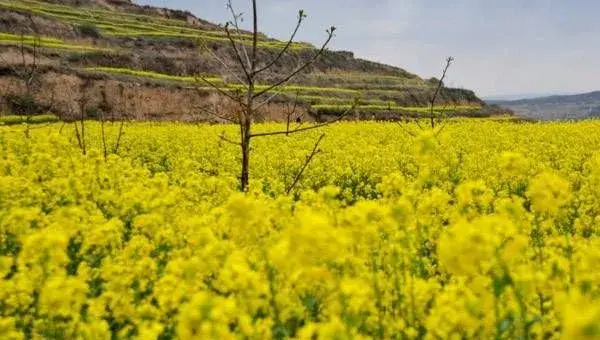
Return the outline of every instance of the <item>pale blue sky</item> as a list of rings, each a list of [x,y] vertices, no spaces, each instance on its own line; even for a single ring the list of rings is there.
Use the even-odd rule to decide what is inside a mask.
[[[332,24],[340,28],[330,48],[337,50],[351,50],[359,57],[399,66],[422,77],[438,76],[446,56],[454,56],[456,60],[448,76],[448,85],[474,89],[479,96],[490,96],[520,94],[571,93],[600,90],[600,0],[334,0],[259,0],[260,29],[268,35],[277,38],[285,38],[294,24],[298,9],[304,9],[309,16],[298,39],[317,44],[324,38],[324,30]],[[224,0],[138,0],[137,3],[189,10],[200,17],[218,23],[223,23],[229,19]],[[234,0],[234,4],[246,12],[250,0]]]

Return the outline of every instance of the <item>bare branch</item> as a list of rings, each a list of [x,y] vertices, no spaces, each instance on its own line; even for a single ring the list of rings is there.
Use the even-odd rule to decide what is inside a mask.
[[[259,69],[254,71],[253,74],[256,75],[268,69],[278,62],[292,45],[295,38],[301,26],[303,21],[306,17],[305,11],[300,10],[298,14],[298,20],[293,32],[290,37],[286,44],[281,50],[276,57],[264,66]]]
[[[204,113],[205,113],[215,118],[220,119],[233,123],[237,124],[239,122],[235,119],[219,113],[208,108],[200,106],[198,106],[194,108],[197,109]]]
[[[437,123],[438,125],[442,123],[443,120],[447,120],[449,117],[449,115],[447,113],[449,105],[447,102],[444,106],[442,106],[438,115],[437,116]]]
[[[21,50],[22,64],[24,68],[26,66],[25,49],[25,38],[23,30],[21,33],[21,42],[20,46]]]
[[[103,149],[103,154],[105,162],[106,161],[108,157],[108,151],[106,138],[105,127],[105,120],[104,113],[101,109],[100,113],[101,133],[101,137]]]
[[[228,39],[233,49],[234,49],[235,55],[246,77],[248,84],[252,83],[253,79],[249,71],[242,58],[242,56],[239,51],[237,47],[237,44],[233,37],[232,37],[230,29],[229,31],[229,26],[230,22],[225,25],[225,31]]]
[[[409,114],[404,112],[405,111],[400,111],[400,121],[396,123],[408,134],[411,136],[415,137],[416,135],[413,131],[409,130],[405,125],[404,127],[404,123],[409,123],[411,122],[411,118]],[[392,116],[393,116],[393,112],[390,104],[388,104],[388,113]],[[418,126],[422,129],[419,122],[417,117],[416,119],[414,119]]]
[[[250,138],[251,137],[261,137],[268,136],[283,135],[283,134],[287,135],[299,132],[311,130],[319,128],[330,125],[343,119],[350,112],[357,107],[354,105],[349,108],[343,113],[335,119],[327,122],[306,127],[302,128],[297,128],[292,130],[286,131],[282,131],[270,132],[251,134]]]
[[[335,29],[337,28],[333,26],[328,30],[326,31],[328,36],[326,40],[321,47],[310,60],[279,81],[271,85],[255,94],[254,98],[260,97],[262,95],[274,89],[283,85],[289,81],[298,74],[314,63],[323,53],[334,36]]]
[[[204,51],[205,50],[208,51],[214,59],[222,65],[240,84],[244,84],[244,80],[242,80],[234,70],[221,58],[207,45],[202,42],[201,40],[197,40],[197,44],[202,45]],[[162,55],[162,50],[161,53]]]
[[[264,106],[268,104],[276,97],[282,95],[281,93],[275,92],[263,101],[257,105],[253,107],[253,109],[254,111],[258,110]]]
[[[256,68],[257,58],[258,35],[259,34],[258,27],[258,23],[257,4],[256,0],[252,0],[253,20],[253,30],[252,39],[253,37],[252,45],[252,49],[251,68],[253,74]]]
[[[27,70],[28,63],[26,58],[26,54],[25,47],[26,46],[25,39],[25,34],[22,29],[20,36],[20,41],[18,46],[19,52],[21,59],[20,65],[22,69],[19,69],[19,67],[13,65],[7,60],[2,56],[0,54],[0,59],[6,67],[10,69],[16,76],[20,78],[27,84],[27,80],[29,72]]]
[[[299,92],[298,90],[296,93],[296,95],[293,101],[293,107],[285,114],[287,115],[286,120],[286,135],[289,135],[290,127],[290,123],[291,117],[296,111],[298,102]],[[288,108],[289,110],[289,105]],[[295,127],[298,128],[300,127]]]
[[[414,121],[415,122],[419,129],[423,131],[424,129],[419,120],[421,118],[420,115],[417,115],[417,117],[413,117],[412,121]],[[409,87],[408,89],[405,90],[412,96],[413,96],[413,94]],[[410,117],[408,114],[406,117],[406,121],[409,122],[411,121]]]
[[[409,130],[406,126],[404,126],[402,122],[398,122],[398,125],[408,134],[413,137],[417,136],[416,135],[413,131]]]
[[[258,74],[270,68],[278,62],[291,47],[305,16],[303,11],[299,11],[298,21],[289,40],[277,54],[274,58],[269,60],[265,63],[261,60],[258,51],[258,45],[260,34],[258,26],[259,22],[257,0],[251,0],[252,9],[251,54],[247,53],[247,33],[242,34],[239,24],[243,17],[241,13],[237,13],[233,8],[232,1],[228,0],[227,6],[233,19],[224,26],[227,38],[235,53],[233,60],[238,64],[242,71],[247,81],[239,81],[246,86],[219,86],[205,78],[198,78],[220,94],[238,104],[237,113],[237,121],[216,112],[217,117],[224,118],[237,124],[240,132],[240,142],[228,141],[241,147],[241,163],[240,190],[244,192],[248,189],[249,182],[251,143],[252,137],[294,133],[319,128],[325,126],[342,119],[351,109],[332,121],[303,128],[290,129],[291,114],[288,113],[288,123],[285,131],[252,134],[252,127],[259,109],[268,103],[281,93],[269,93],[285,84],[316,61],[324,52],[334,35],[336,28],[332,26],[327,32],[327,38],[320,49],[316,50],[313,56],[278,81],[265,86],[257,86]],[[237,72],[241,73],[237,65],[231,70],[228,66],[224,67],[231,73]],[[228,65],[224,61],[212,54],[221,65]],[[210,109],[201,108],[213,114]],[[258,103],[257,97],[264,101]],[[231,31],[235,31],[239,35],[234,35]],[[293,112],[297,108],[295,103]],[[264,95],[269,98],[260,98]]]
[[[230,139],[225,136],[225,132],[223,131],[219,137],[220,137],[220,140],[237,146],[239,146],[242,144],[239,142],[237,142]]]
[[[75,124],[77,136],[81,150],[83,155],[86,155],[87,151],[87,148],[85,134],[85,118],[87,106],[89,100],[88,95],[88,89],[91,85],[91,80],[86,78],[80,86],[81,96],[79,100],[80,119],[81,129],[81,133],[77,128],[77,121]]]
[[[233,118],[227,116],[218,112],[216,108],[218,104],[214,104],[215,108],[216,109],[212,110],[208,108],[203,106],[198,106],[194,108],[198,109],[203,112],[216,118],[225,120],[232,123],[239,123],[238,121]],[[203,95],[200,93],[200,89],[199,89],[195,87],[194,88],[198,93],[199,95]]]
[[[30,26],[34,33],[33,48],[33,59],[30,67],[27,72],[25,81],[28,93],[30,92],[30,88],[38,69],[38,57],[39,49],[41,42],[39,35],[39,31],[31,13],[27,16],[30,22]],[[25,55],[22,51],[23,62],[23,66],[26,67],[25,59]],[[24,49],[24,35],[21,36],[22,42],[22,49]]]
[[[319,148],[318,150],[319,145],[325,136],[325,134],[321,134],[314,146],[311,152],[307,157],[302,167],[298,173],[296,175],[293,182],[292,183],[286,190],[286,194],[289,195],[296,185],[297,185],[303,174],[314,157],[314,156],[320,152]]]
[[[446,64],[443,70],[442,76],[438,82],[437,86],[433,95],[430,102],[430,112],[431,128],[435,128],[434,113],[434,107],[436,99],[439,94],[441,89],[443,86],[443,82],[446,76],[448,70],[454,60],[454,58],[449,56],[446,60]]]
[[[0,56],[0,61],[16,75],[19,77],[21,77],[21,72],[7,60],[1,55]]]
[[[448,120],[450,117],[450,115],[446,115],[445,118],[445,122],[444,120],[443,125],[441,121],[437,124],[441,126],[437,132],[435,133],[435,137],[437,137],[445,128],[448,124]],[[457,111],[456,107],[456,103],[454,106],[453,112],[455,112]],[[445,105],[443,109],[445,110],[446,109],[448,105]]]
[[[120,123],[116,141],[113,149],[113,153],[116,154],[118,153],[121,143],[122,137],[124,134],[124,127],[126,119],[122,119]]]
[[[448,124],[445,124],[441,125],[441,126],[438,131],[434,133],[434,137],[436,137],[437,138],[445,128],[447,125]]]
[[[124,116],[121,120],[119,128],[117,135],[116,141],[114,146],[113,151],[114,154],[118,154],[119,149],[121,145],[121,141],[124,135],[124,129],[125,123],[129,117],[129,116],[126,112]],[[120,99],[123,99],[124,95],[124,87],[121,85],[119,85],[119,91]],[[132,101],[132,104],[135,105],[135,101]],[[114,121],[114,116],[113,118],[113,123]]]
[[[77,121],[74,122],[75,132],[78,144],[79,147],[83,154],[84,147],[82,141],[81,135],[79,131]],[[85,156],[85,153],[84,154]]]
[[[239,21],[243,18],[243,14],[241,13],[237,13],[234,9],[231,0],[228,0],[227,8],[230,10],[230,13],[232,17],[232,23],[236,30],[236,33],[241,36],[243,34],[242,33],[239,26]],[[247,67],[250,68],[252,67],[247,50],[243,42],[240,45],[245,58],[247,63]]]
[[[234,101],[238,102],[240,98],[237,98],[230,93],[220,87],[207,79],[203,77],[197,76],[195,78],[197,82],[201,81],[208,85],[212,88],[216,90],[221,94],[225,96]],[[200,89],[196,88],[197,92]]]

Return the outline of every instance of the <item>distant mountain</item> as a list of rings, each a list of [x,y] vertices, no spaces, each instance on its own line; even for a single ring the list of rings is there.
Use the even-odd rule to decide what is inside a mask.
[[[496,103],[504,101],[514,101],[526,99],[532,99],[552,96],[559,95],[572,95],[578,93],[559,93],[555,92],[541,93],[527,93],[509,94],[499,95],[481,96],[482,99],[489,103]]]
[[[600,117],[600,91],[589,92],[589,93],[570,95],[556,95],[538,98],[514,100],[505,101],[499,100],[488,100],[487,102],[491,104],[498,104],[514,111],[517,116],[538,119],[580,119],[592,117]]]

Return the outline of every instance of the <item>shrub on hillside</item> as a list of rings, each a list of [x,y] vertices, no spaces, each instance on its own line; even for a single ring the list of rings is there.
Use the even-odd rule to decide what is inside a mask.
[[[77,27],[77,32],[78,32],[80,36],[85,37],[96,39],[98,39],[102,37],[102,36],[99,30],[95,25],[89,23],[85,23]]]
[[[96,119],[101,118],[102,114],[103,113],[101,109],[97,107],[90,107],[85,110],[85,117],[89,119]]]
[[[39,114],[45,111],[44,107],[36,101],[34,97],[30,94],[8,94],[4,96],[5,102],[10,112],[10,113],[18,115],[32,115]]]

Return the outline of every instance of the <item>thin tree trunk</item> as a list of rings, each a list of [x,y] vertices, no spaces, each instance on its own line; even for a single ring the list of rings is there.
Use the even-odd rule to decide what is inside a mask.
[[[108,152],[107,147],[105,129],[105,125],[104,112],[101,112],[101,134],[103,149],[104,160],[106,161],[108,156]]]
[[[253,109],[254,101],[254,84],[250,82],[245,109],[243,108],[241,127],[241,131],[242,165],[240,180],[241,180],[241,191],[244,192],[248,190],[249,181],[250,155],[250,147],[252,135],[251,132],[252,118],[254,113]]]
[[[125,122],[125,118],[122,118],[119,129],[116,142],[114,148],[113,153],[116,154],[118,153],[120,146],[123,133],[124,126]]]
[[[249,180],[249,171],[250,149],[250,142],[251,138],[250,138],[248,133],[245,133],[242,139],[241,147],[242,155],[242,165],[240,181],[241,185],[240,190],[244,192],[248,190]]]
[[[80,119],[81,125],[81,138],[82,144],[81,142],[82,148],[82,152],[84,156],[85,154],[86,156],[87,152],[85,137],[85,117],[84,110],[82,110]]]
[[[225,32],[228,40],[233,50],[236,61],[244,75],[245,81],[240,77],[230,70],[235,78],[245,85],[241,91],[234,91],[226,86],[220,86],[202,77],[197,78],[216,90],[222,95],[240,106],[237,119],[225,119],[234,122],[239,126],[241,155],[240,191],[244,192],[248,190],[249,182],[251,142],[253,137],[268,136],[282,134],[287,135],[320,127],[331,123],[319,124],[306,128],[297,127],[290,131],[291,113],[288,117],[285,131],[252,133],[252,125],[256,115],[262,107],[275,97],[269,93],[284,85],[315,62],[326,50],[327,46],[333,37],[336,29],[333,25],[327,32],[327,38],[321,47],[310,59],[290,73],[265,88],[256,88],[256,83],[261,72],[271,69],[284,55],[292,45],[297,32],[306,16],[303,10],[299,11],[296,26],[288,42],[274,58],[262,63],[260,59],[258,48],[259,38],[257,0],[252,0],[252,49],[250,55],[247,50],[245,42],[235,39],[242,32],[237,22],[241,21],[241,13],[237,13],[233,8],[232,0],[228,0],[227,6],[231,13],[232,20],[225,25]],[[237,35],[233,35],[230,27],[233,27]],[[220,58],[216,57],[217,61],[221,62]]]

